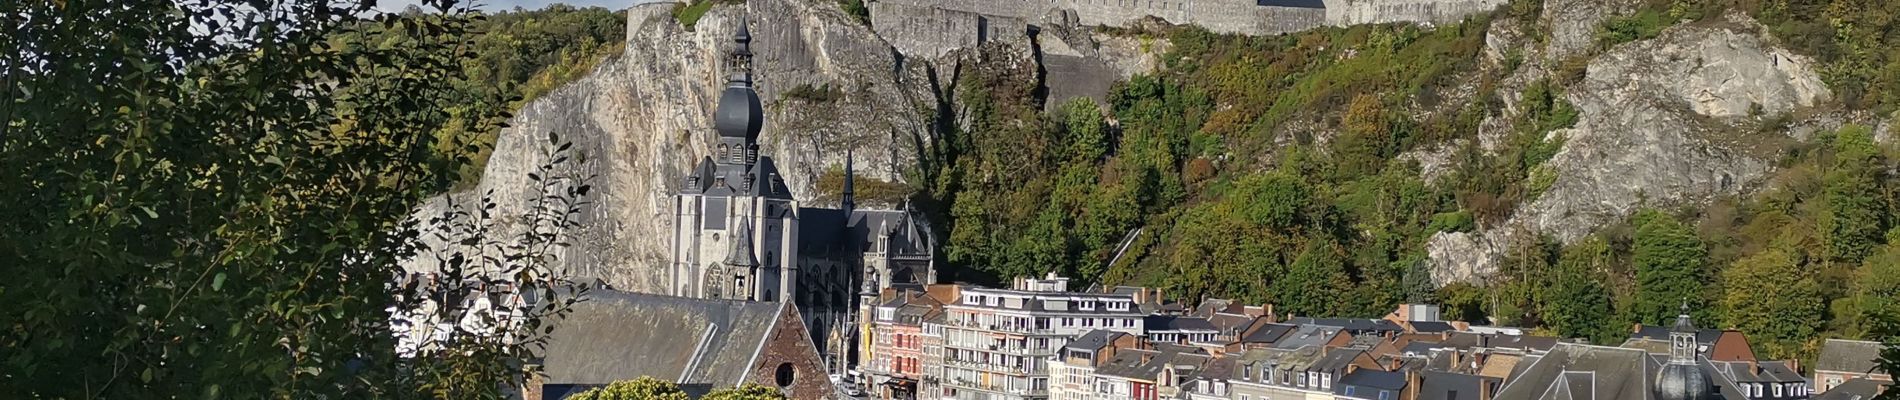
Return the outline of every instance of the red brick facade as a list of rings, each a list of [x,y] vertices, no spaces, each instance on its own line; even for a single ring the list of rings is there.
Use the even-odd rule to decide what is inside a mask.
[[[835,397],[835,389],[830,383],[821,359],[794,305],[786,302],[773,329],[746,379],[749,382],[784,389],[790,399],[822,399]]]

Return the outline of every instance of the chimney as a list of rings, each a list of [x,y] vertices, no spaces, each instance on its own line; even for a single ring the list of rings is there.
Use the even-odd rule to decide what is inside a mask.
[[[1404,372],[1407,383],[1402,395],[1400,397],[1404,399],[1417,399],[1422,387],[1422,374],[1417,370],[1409,370]]]

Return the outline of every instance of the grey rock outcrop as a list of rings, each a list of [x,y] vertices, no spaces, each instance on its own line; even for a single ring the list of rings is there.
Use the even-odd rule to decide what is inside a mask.
[[[1783,115],[1828,101],[1832,97],[1807,59],[1767,44],[1757,23],[1734,14],[1723,23],[1686,25],[1670,28],[1656,39],[1623,44],[1591,60],[1584,81],[1571,86],[1566,99],[1577,107],[1580,118],[1576,127],[1550,133],[1565,140],[1563,148],[1542,167],[1555,171],[1556,179],[1544,194],[1521,206],[1506,222],[1477,234],[1439,233],[1427,244],[1434,263],[1434,277],[1441,283],[1488,275],[1503,256],[1501,249],[1524,234],[1547,235],[1568,244],[1645,207],[1704,203],[1715,196],[1746,191],[1771,172],[1774,154],[1752,149],[1747,143],[1737,143],[1733,135],[1747,119],[1758,115]]]
[[[660,292],[672,219],[672,195],[691,164],[710,153],[711,114],[726,77],[725,55],[742,17],[749,15],[758,88],[767,104],[767,123],[761,136],[762,148],[776,159],[787,184],[802,202],[814,199],[818,176],[844,162],[846,150],[855,150],[858,174],[893,181],[902,181],[901,169],[915,163],[916,144],[928,142],[923,110],[935,100],[919,71],[901,66],[891,46],[826,0],[753,0],[742,6],[715,6],[689,32],[670,15],[671,4],[643,4],[630,8],[626,54],[600,63],[592,73],[524,106],[501,134],[478,188],[452,196],[466,203],[477,193],[493,193],[501,215],[518,215],[534,194],[526,173],[542,163],[547,132],[557,132],[590,160],[585,173],[594,176],[592,203],[583,210],[579,231],[569,233],[572,244],[561,257],[563,269],[579,279],[597,278],[625,291]],[[501,220],[491,230],[504,235],[527,229],[515,221]],[[440,210],[446,199],[436,199],[417,212],[425,216]],[[796,88],[805,93],[832,93],[838,96],[788,96]]]

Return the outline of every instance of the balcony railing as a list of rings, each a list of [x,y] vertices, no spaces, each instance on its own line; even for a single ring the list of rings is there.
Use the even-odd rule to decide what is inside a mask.
[[[1009,388],[999,385],[992,384],[988,385],[959,378],[944,379],[944,385],[965,389],[972,389],[991,392],[1027,396],[1043,396],[1049,392],[1045,389],[1015,388]]]
[[[979,370],[983,371],[1025,376],[1030,375],[1046,375],[1048,371],[1046,367],[1016,367],[989,363],[959,360],[945,360],[941,363],[946,366],[951,366]]]

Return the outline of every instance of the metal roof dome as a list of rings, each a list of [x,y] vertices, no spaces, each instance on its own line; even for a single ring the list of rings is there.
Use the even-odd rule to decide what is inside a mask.
[[[721,95],[714,116],[714,127],[721,137],[744,138],[751,141],[756,139],[763,126],[763,109],[761,101],[752,86],[751,65],[752,54],[749,49],[750,35],[746,23],[742,22],[734,37],[737,46],[730,56],[731,67],[733,71],[726,88]]]

